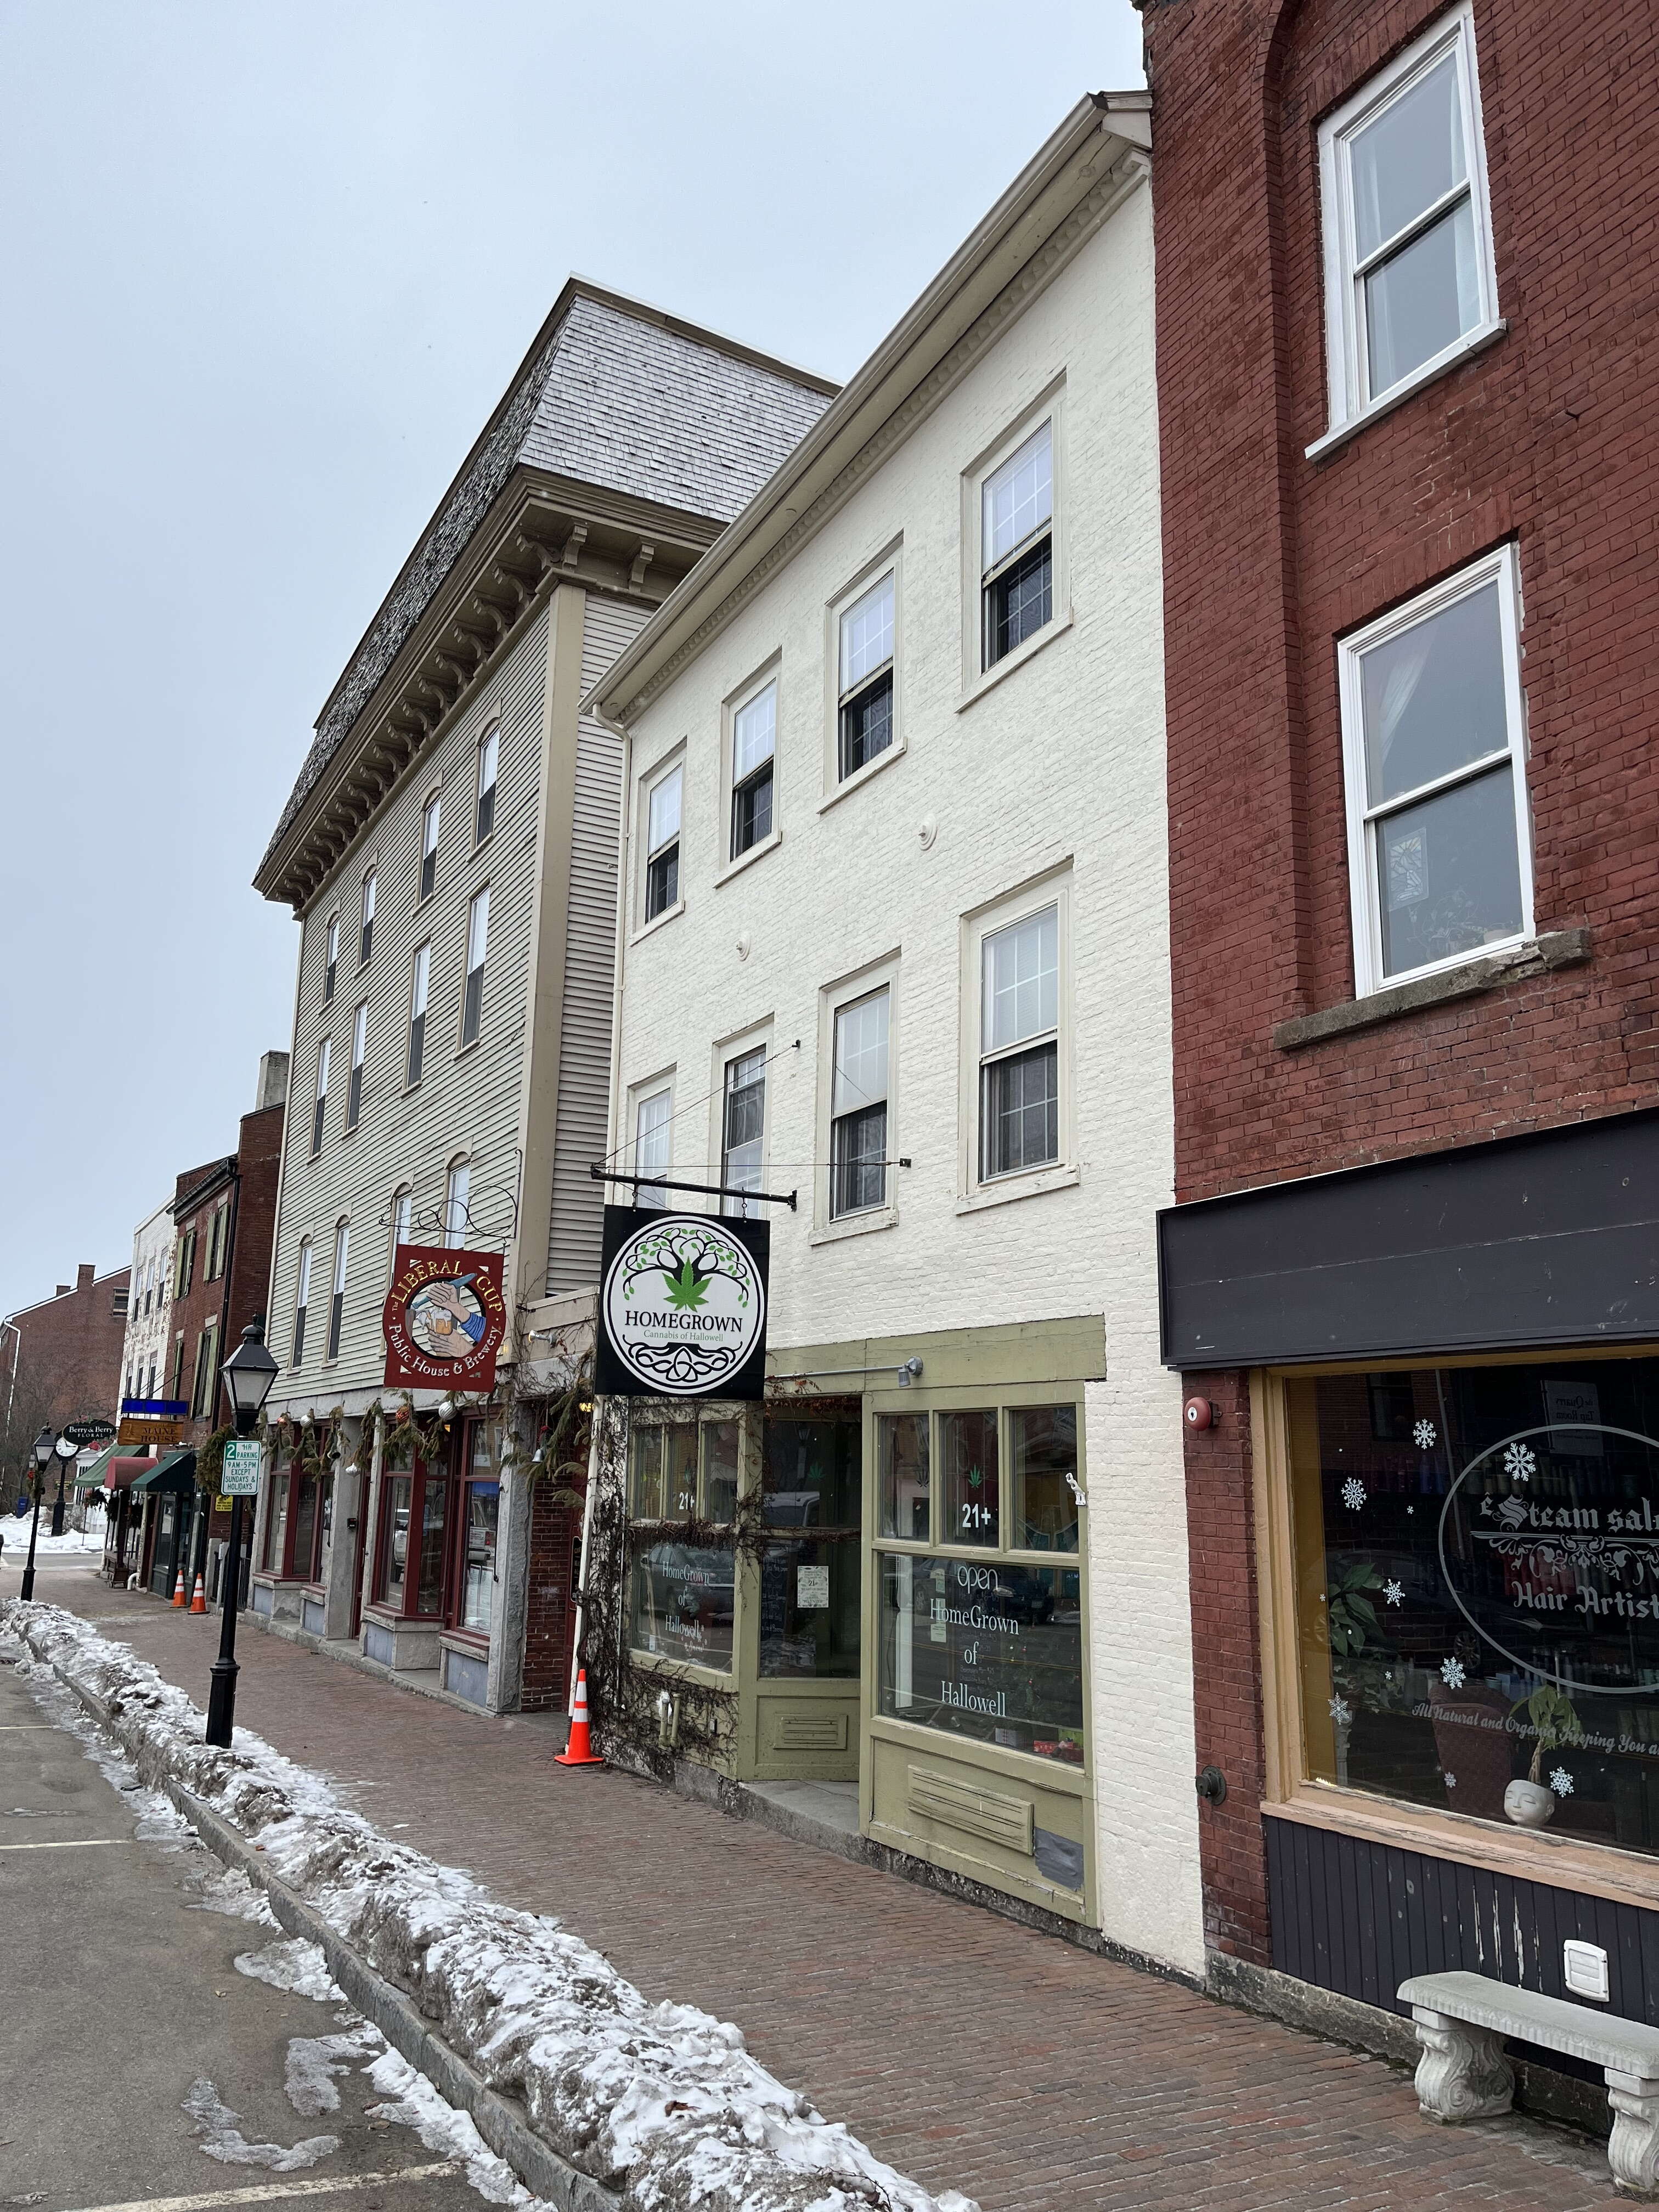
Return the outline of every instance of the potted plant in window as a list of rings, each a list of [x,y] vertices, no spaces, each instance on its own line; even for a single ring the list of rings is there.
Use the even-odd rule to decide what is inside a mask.
[[[1576,1710],[1566,1694],[1552,1684],[1541,1683],[1527,1698],[1517,1701],[1511,1710],[1511,1718],[1524,1711],[1536,1735],[1527,1778],[1512,1779],[1504,1792],[1504,1810],[1511,1822],[1531,1828],[1541,1828],[1553,1816],[1558,1802],[1554,1791],[1541,1780],[1545,1756],[1581,1739],[1582,1732]]]

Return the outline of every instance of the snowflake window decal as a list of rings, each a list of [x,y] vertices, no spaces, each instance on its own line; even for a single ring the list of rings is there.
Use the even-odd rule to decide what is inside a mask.
[[[1443,1680],[1449,1687],[1458,1688],[1463,1686],[1466,1680],[1465,1669],[1462,1661],[1454,1656],[1442,1661],[1440,1671]]]
[[[1384,1584],[1384,1595],[1387,1604],[1390,1606],[1399,1606],[1403,1601],[1403,1585],[1397,1580],[1390,1580]]]
[[[1349,1477],[1341,1486],[1340,1494],[1343,1503],[1352,1510],[1358,1510],[1365,1504],[1367,1492],[1364,1483],[1356,1477]]]
[[[1564,1797],[1572,1794],[1574,1786],[1571,1774],[1563,1767],[1557,1767],[1550,1775],[1550,1787],[1556,1796]]]
[[[1431,1449],[1437,1442],[1437,1432],[1435,1425],[1427,1419],[1417,1420],[1413,1433],[1414,1442],[1419,1449],[1425,1450]]]
[[[1443,1771],[1443,1778],[1446,1787],[1449,1790],[1455,1790],[1457,1778],[1455,1774],[1449,1771]]]
[[[1528,1482],[1536,1468],[1537,1462],[1535,1455],[1523,1444],[1517,1443],[1511,1444],[1504,1454],[1504,1469],[1513,1480],[1522,1483]]]
[[[1340,1695],[1332,1698],[1329,1702],[1330,1716],[1339,1727],[1346,1726],[1352,1719],[1352,1709]]]

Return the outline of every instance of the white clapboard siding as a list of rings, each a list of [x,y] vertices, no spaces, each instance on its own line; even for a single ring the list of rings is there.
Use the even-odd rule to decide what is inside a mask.
[[[597,1282],[605,1188],[592,1180],[588,1170],[605,1157],[611,1033],[622,742],[599,722],[583,716],[579,726],[553,1182],[546,1285],[550,1295],[581,1288]],[[586,602],[582,681],[585,695],[643,624],[640,607],[590,592]]]

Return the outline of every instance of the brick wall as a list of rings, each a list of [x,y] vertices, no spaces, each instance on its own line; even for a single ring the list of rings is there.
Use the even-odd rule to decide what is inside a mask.
[[[526,1711],[562,1709],[567,1700],[571,1683],[569,1670],[574,1620],[573,1587],[573,1548],[580,1535],[580,1510],[550,1504],[546,1483],[538,1483],[532,1493],[527,1572],[525,1649],[521,1707]]]
[[[20,1413],[27,1401],[36,1428],[47,1422],[58,1428],[82,1417],[114,1419],[118,1414],[130,1268],[97,1277],[93,1263],[78,1265],[75,1286],[13,1316],[19,1340],[0,1356],[0,1375],[16,1360],[16,1404]],[[33,1432],[12,1440],[22,1465],[33,1447]]]
[[[1304,454],[1328,424],[1316,150],[1317,122],[1445,9],[1420,0],[1144,0],[1154,141],[1171,861],[1176,1191],[1184,1199],[1653,1103],[1659,1056],[1659,759],[1652,743],[1659,675],[1650,631],[1659,567],[1659,426],[1648,398],[1659,316],[1653,269],[1659,234],[1659,15],[1594,0],[1569,12],[1529,0],[1474,0],[1502,339],[1379,418],[1317,464]],[[1354,995],[1336,639],[1497,544],[1519,552],[1537,931],[1589,926],[1591,959],[1291,1052],[1273,1045],[1273,1025]],[[1246,1461],[1214,1485],[1244,1433],[1242,1423],[1188,1442],[1200,1757],[1223,1765],[1242,1812],[1204,1814],[1206,1916],[1212,1941],[1251,1952],[1264,1925],[1251,1723],[1245,1726],[1238,1664],[1254,1651]],[[1240,1386],[1214,1376],[1188,1381],[1224,1403]]]

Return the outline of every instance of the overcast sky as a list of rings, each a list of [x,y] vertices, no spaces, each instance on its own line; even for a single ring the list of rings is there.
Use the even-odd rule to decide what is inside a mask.
[[[571,270],[841,379],[848,375],[1084,91],[1140,83],[1139,21],[1127,0],[854,0],[573,6],[559,0],[0,0],[0,662],[9,957],[1,966],[0,1313],[46,1296],[82,1261],[125,1265],[133,1228],[188,1168],[232,1149],[264,1048],[289,1046],[296,925],[249,886],[329,688]]]

